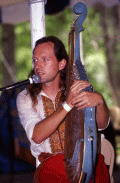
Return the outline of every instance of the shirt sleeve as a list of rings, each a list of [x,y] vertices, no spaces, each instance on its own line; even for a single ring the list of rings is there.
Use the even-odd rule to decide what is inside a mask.
[[[31,98],[27,93],[25,89],[24,91],[20,93],[17,97],[16,103],[17,105],[18,112],[20,119],[21,123],[23,126],[26,132],[28,138],[31,143],[34,143],[32,139],[33,130],[35,125],[42,120],[41,119],[41,118],[39,114],[32,108],[32,103]]]

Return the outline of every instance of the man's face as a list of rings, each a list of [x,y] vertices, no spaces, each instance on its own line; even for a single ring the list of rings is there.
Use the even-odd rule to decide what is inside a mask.
[[[37,45],[37,46],[34,51],[33,58],[35,74],[38,74],[39,75],[41,79],[41,83],[47,83],[53,81],[58,77],[59,77],[60,73],[59,70],[60,72],[60,66],[59,68],[60,63],[57,59],[55,55],[54,54],[54,44],[50,42],[46,43],[44,43]]]

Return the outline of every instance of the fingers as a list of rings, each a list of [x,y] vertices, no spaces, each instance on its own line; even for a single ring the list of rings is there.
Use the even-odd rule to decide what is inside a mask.
[[[81,94],[79,93],[83,91],[83,89],[84,89],[89,86],[90,86],[90,83],[88,81],[76,80],[75,80],[70,88],[69,94],[66,101],[68,105],[72,108],[73,107],[78,103],[80,103],[81,98],[80,98],[79,94]]]
[[[79,93],[84,89],[89,86],[90,86],[90,83],[87,81],[79,80],[75,80],[71,87],[70,88],[71,92],[75,93],[73,94]]]
[[[73,97],[72,101],[71,99],[71,104],[75,106],[75,108],[76,106],[78,110],[88,107],[91,107],[96,106],[103,102],[102,96],[98,93],[96,92],[88,92],[84,91],[80,93]]]

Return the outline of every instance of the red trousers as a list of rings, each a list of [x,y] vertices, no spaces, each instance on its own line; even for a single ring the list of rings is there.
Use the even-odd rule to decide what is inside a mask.
[[[41,163],[38,167],[35,172],[34,181],[34,183],[70,183],[68,179],[65,171],[64,160],[64,156],[63,154],[59,154],[55,156],[51,156],[50,158],[46,158],[45,162],[43,164]],[[106,164],[104,162],[104,158],[102,154],[99,154],[97,162],[97,164],[95,172],[95,183],[110,183],[109,177],[109,173]],[[92,180],[88,183],[93,183],[93,180]]]
[[[36,170],[34,179],[34,183],[70,183],[68,179],[65,171],[64,160],[64,156],[63,154],[59,154],[59,155],[54,156],[48,159],[44,163],[44,165],[39,165],[42,167],[38,167]],[[40,168],[40,172],[39,170]]]

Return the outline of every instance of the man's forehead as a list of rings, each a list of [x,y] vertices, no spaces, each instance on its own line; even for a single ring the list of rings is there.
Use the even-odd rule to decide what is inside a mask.
[[[40,47],[45,46],[43,47],[49,46],[54,49],[54,43],[50,42],[46,42],[39,44],[35,47]]]

